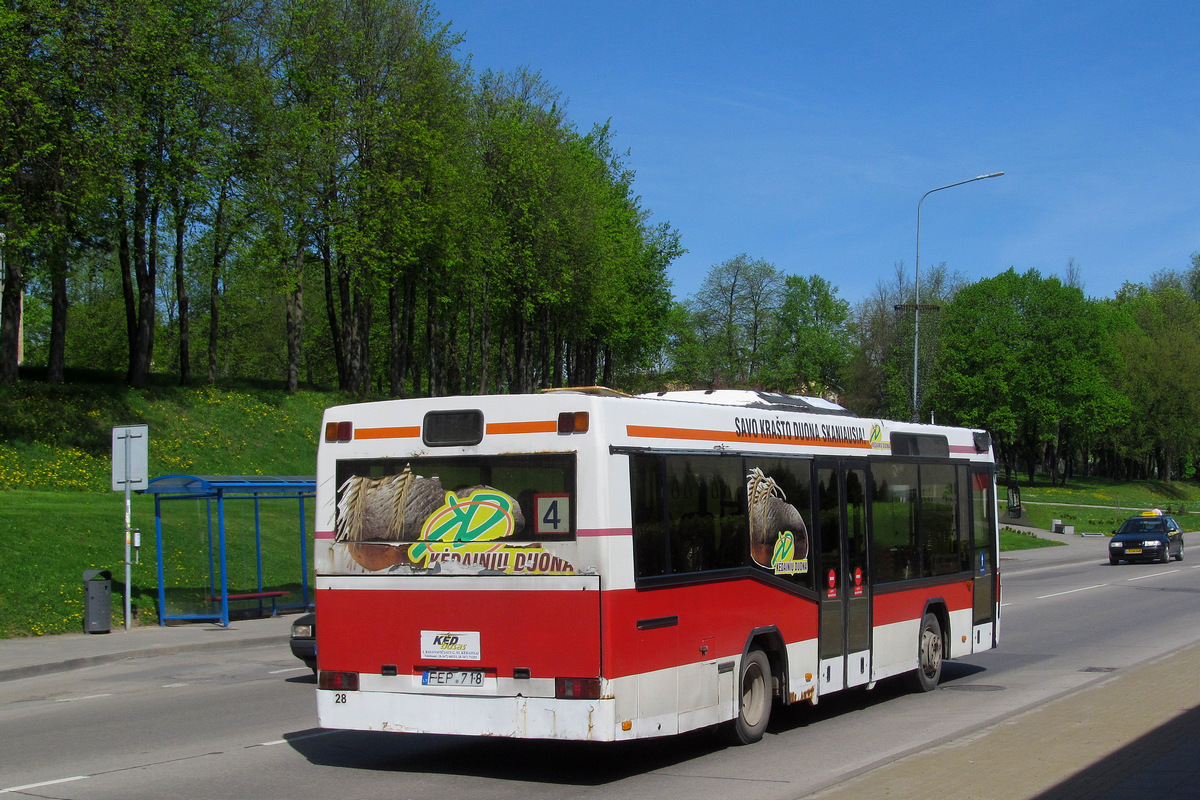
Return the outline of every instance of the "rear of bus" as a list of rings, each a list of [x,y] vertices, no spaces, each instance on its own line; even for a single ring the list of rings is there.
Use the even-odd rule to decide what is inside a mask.
[[[615,737],[613,702],[601,676],[600,573],[604,521],[580,514],[602,503],[580,503],[580,462],[604,463],[602,456],[582,450],[595,399],[577,394],[486,398],[436,398],[341,406],[326,411],[317,463],[316,588],[319,723],[326,728],[516,737],[605,740]],[[586,491],[592,499],[606,495],[604,470],[589,470]]]

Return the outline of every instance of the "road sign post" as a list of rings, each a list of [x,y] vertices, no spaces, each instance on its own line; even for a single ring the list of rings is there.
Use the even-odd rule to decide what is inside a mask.
[[[131,563],[131,546],[136,532],[131,525],[131,491],[148,487],[148,425],[143,425],[114,426],[112,430],[112,490],[125,492],[125,550],[124,627],[127,632],[131,626],[131,594],[132,588]]]

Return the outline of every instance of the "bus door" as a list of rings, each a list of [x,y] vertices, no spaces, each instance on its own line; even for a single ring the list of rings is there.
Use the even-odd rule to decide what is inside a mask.
[[[996,536],[995,503],[993,495],[992,473],[990,467],[972,467],[970,471],[971,501],[971,519],[974,561],[974,620],[973,649],[994,647],[997,633],[996,605],[999,599],[996,595],[998,559],[996,549]]]
[[[820,555],[820,582],[819,663],[820,692],[825,693],[870,682],[871,672],[871,595],[868,564],[866,484],[865,468],[846,464],[838,459],[817,459],[817,537]]]

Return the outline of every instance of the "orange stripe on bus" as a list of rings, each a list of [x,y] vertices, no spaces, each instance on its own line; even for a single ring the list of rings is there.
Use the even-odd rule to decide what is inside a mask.
[[[420,436],[420,426],[406,426],[400,427],[356,428],[354,434],[354,439],[375,439],[398,438],[414,438]]]
[[[490,423],[486,426],[486,434],[546,433],[557,433],[557,420],[544,420],[542,421]]]
[[[810,437],[793,437],[769,435],[740,436],[731,432],[723,431],[647,426],[627,425],[627,434],[632,437],[749,443],[786,444],[863,449],[871,449],[870,441],[856,441],[834,440]]]

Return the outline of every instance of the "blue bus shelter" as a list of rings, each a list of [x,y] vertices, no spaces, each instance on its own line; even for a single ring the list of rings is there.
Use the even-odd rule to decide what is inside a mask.
[[[315,496],[315,481],[314,477],[165,475],[150,480],[143,492],[155,495],[155,525],[159,598],[159,621],[162,626],[169,619],[213,619],[228,627],[230,601],[257,600],[261,611],[269,601],[273,614],[277,608],[307,608],[309,604],[308,564],[306,526],[306,501]],[[171,500],[205,500],[207,523],[208,592],[203,599],[208,612],[167,614],[162,513],[162,503]],[[298,528],[297,551],[300,570],[301,602],[277,604],[278,599],[293,592],[272,590],[264,586],[260,505],[261,501],[282,501],[293,500],[298,503]],[[227,535],[225,511],[227,502],[253,502],[254,546],[257,584],[254,591],[230,591],[227,564]]]

